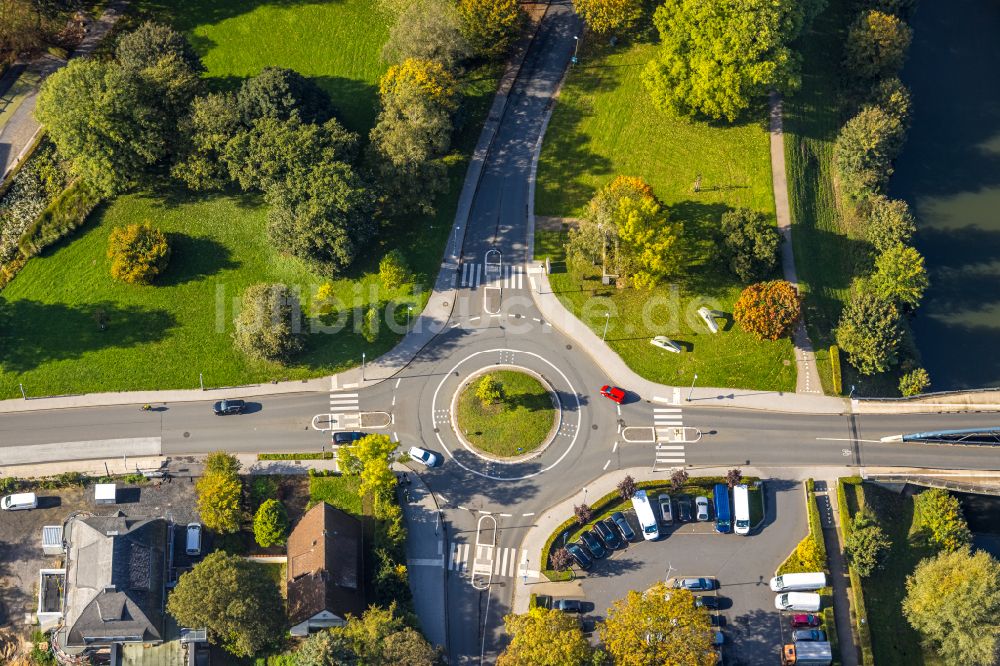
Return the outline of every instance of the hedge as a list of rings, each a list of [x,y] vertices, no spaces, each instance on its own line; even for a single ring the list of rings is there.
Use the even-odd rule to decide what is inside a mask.
[[[853,567],[848,565],[849,576],[851,583],[851,593],[853,609],[853,614],[857,631],[863,666],[874,666],[874,661],[868,617],[861,578]],[[852,516],[847,505],[846,490],[846,485],[860,485],[862,481],[861,477],[843,477],[838,480],[838,509],[840,513],[841,538],[845,544],[850,535]]]
[[[829,352],[831,365],[832,375],[833,391],[835,395],[842,395],[843,391],[841,362],[839,348],[837,345],[831,345]]]
[[[335,457],[334,452],[301,452],[297,453],[259,453],[256,460],[318,460],[316,459],[329,460]]]
[[[825,563],[827,562],[827,555],[820,517],[815,496],[814,480],[810,478],[806,480],[804,489],[807,512],[807,518],[809,533],[800,541],[789,555],[779,566],[776,572],[779,575],[789,573],[798,573],[803,571],[804,565],[799,557],[799,549],[802,544],[810,541],[815,544],[818,557]],[[824,566],[825,571],[829,568]]]
[[[23,256],[30,258],[37,255],[80,226],[101,201],[99,193],[79,178],[71,184],[57,197],[51,202],[34,223],[27,228],[19,241],[19,248]]]

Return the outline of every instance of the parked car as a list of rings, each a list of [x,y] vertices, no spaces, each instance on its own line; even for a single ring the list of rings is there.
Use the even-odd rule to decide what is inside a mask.
[[[200,523],[192,522],[187,525],[186,532],[186,547],[185,551],[188,556],[197,556],[201,554],[202,546],[202,527]]]
[[[722,627],[724,624],[723,616],[719,614],[715,613],[709,613],[710,621],[711,626],[716,627]]]
[[[436,454],[420,447],[413,446],[409,450],[409,454],[411,458],[423,464],[428,467],[433,467],[438,464],[439,458]]]
[[[695,596],[695,607],[704,607],[711,610],[717,610],[719,607],[720,601],[719,597],[711,595],[704,596]]]
[[[715,589],[717,580],[708,578],[680,578],[674,580],[674,587],[688,590],[693,592],[698,591],[710,591]]]
[[[352,444],[353,442],[357,441],[366,436],[367,433],[355,431],[340,431],[333,434],[333,443],[339,446]]]
[[[36,494],[32,492],[27,493],[21,493],[4,496],[0,501],[0,508],[11,511],[20,510],[28,510],[37,508],[38,502]]]
[[[811,628],[809,629],[798,629],[793,632],[793,642],[813,642],[817,641],[821,642],[826,641],[826,637],[825,632],[819,629]]]
[[[707,497],[699,496],[695,498],[696,512],[696,517],[697,521],[709,521],[709,502]]]
[[[574,599],[555,599],[552,604],[553,609],[569,613],[578,613],[582,612],[582,605],[580,600]]]
[[[605,545],[611,550],[618,550],[626,546],[613,522],[609,519],[606,519],[595,523],[594,530],[598,534]]]
[[[615,524],[625,541],[630,542],[634,541],[636,537],[635,533],[622,512],[613,512],[610,519]]]
[[[540,595],[535,595],[535,606],[547,609],[552,609],[553,598],[549,595]]]
[[[790,623],[792,628],[817,627],[820,625],[820,619],[818,616],[811,614],[796,614],[791,617]]]
[[[245,401],[236,399],[225,399],[214,403],[213,408],[215,415],[229,415],[242,413],[245,409],[246,405]]]
[[[602,544],[599,538],[594,534],[593,530],[590,530],[581,534],[580,539],[595,559],[601,559],[607,556],[607,551]]]
[[[584,570],[588,570],[592,565],[593,561],[586,548],[575,542],[566,545],[566,549],[579,567]]]
[[[684,495],[680,495],[677,500],[678,518],[681,522],[690,522],[692,519],[692,510],[690,498]]]
[[[668,525],[673,523],[673,515],[670,495],[663,493],[658,496],[658,502],[663,522]]]
[[[609,385],[605,385],[600,389],[601,395],[609,399],[618,404],[622,404],[626,396],[626,394],[624,390],[618,387]]]
[[[776,595],[774,603],[776,609],[786,611],[798,611],[815,612],[821,610],[821,597],[818,593],[800,592],[788,592]]]

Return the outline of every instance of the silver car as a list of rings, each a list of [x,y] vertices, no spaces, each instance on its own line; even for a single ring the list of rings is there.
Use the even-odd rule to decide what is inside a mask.
[[[671,499],[668,494],[663,493],[658,495],[658,502],[660,509],[662,519],[664,523],[669,525],[673,523]]]
[[[696,512],[696,521],[707,521],[710,519],[709,512],[709,501],[707,497],[699,496],[695,498]]]
[[[409,450],[409,456],[413,459],[423,464],[428,467],[433,467],[437,465],[439,461],[439,457],[434,453],[420,447],[413,446]]]

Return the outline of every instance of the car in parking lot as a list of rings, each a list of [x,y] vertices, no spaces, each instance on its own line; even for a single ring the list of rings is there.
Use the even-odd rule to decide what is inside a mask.
[[[552,608],[558,610],[569,613],[578,613],[582,612],[582,605],[580,600],[574,599],[557,599],[552,601]]]
[[[550,609],[552,608],[553,598],[549,595],[538,594],[540,595],[535,595],[535,606],[541,608]]]
[[[658,497],[658,502],[663,522],[668,525],[673,523],[673,514],[671,506],[671,499],[669,495],[662,492]]]
[[[348,445],[363,438],[366,434],[366,433],[355,431],[341,431],[333,433],[333,443],[336,445]]]
[[[817,627],[820,625],[820,618],[813,614],[796,614],[791,617],[790,623],[792,628]]]
[[[580,535],[580,540],[593,556],[596,559],[601,559],[607,556],[608,553],[597,536],[590,530]]]
[[[217,415],[229,415],[242,413],[246,406],[245,401],[236,399],[224,399],[213,404],[213,412]]]
[[[802,642],[826,641],[826,637],[825,632],[819,629],[811,628],[809,629],[798,629],[793,632],[793,642]]]
[[[708,609],[715,610],[719,608],[720,601],[719,597],[710,595],[704,596],[695,596],[695,607],[704,607]]]
[[[635,533],[622,512],[613,512],[610,518],[617,528],[626,542],[630,542],[634,541],[636,537]]]
[[[600,388],[601,395],[609,399],[618,404],[622,404],[626,396],[625,391],[618,386],[605,385]]]
[[[716,589],[717,580],[709,578],[680,578],[674,580],[674,587],[684,589],[691,591],[710,591]]]
[[[696,517],[697,521],[709,521],[709,505],[708,498],[703,496],[699,496],[695,498],[696,512]]]
[[[609,518],[595,523],[594,530],[609,549],[614,550],[624,548],[625,544],[622,539],[614,523]]]
[[[592,565],[593,561],[591,557],[584,547],[575,542],[567,545],[566,548],[575,562],[581,569],[588,570]]]
[[[677,498],[678,518],[681,522],[690,522],[692,518],[692,510],[690,498],[686,495],[682,495]]]
[[[428,467],[433,467],[440,461],[437,455],[423,448],[414,446],[409,449],[409,454],[411,458],[423,464]]]

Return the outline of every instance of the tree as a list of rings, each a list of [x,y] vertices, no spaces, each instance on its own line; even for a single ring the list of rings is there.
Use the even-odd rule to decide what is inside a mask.
[[[922,560],[907,579],[907,591],[902,607],[909,624],[923,636],[925,642],[943,658],[945,663],[973,666],[989,666],[995,663],[997,650],[1000,645],[1000,625],[996,621],[1000,608],[1000,563],[985,551],[964,549],[954,552],[944,552],[935,557]]]
[[[518,0],[458,0],[458,11],[462,21],[463,31],[468,42],[477,54],[483,56],[500,56],[507,53],[525,20],[525,15]]]
[[[115,49],[115,58],[123,67],[136,71],[140,71],[154,66],[165,58],[175,57],[196,73],[204,72],[205,68],[184,35],[167,25],[150,21],[146,21],[133,30],[122,35],[119,39]]]
[[[898,77],[893,76],[879,79],[872,87],[869,93],[870,104],[881,108],[889,114],[900,121],[904,132],[909,128],[912,101],[910,92]]]
[[[505,628],[511,639],[505,650],[497,659],[497,666],[564,666],[583,665],[590,652],[589,643],[584,636],[576,617],[559,610],[536,607],[521,615],[509,614],[504,617]]]
[[[411,280],[411,274],[403,254],[399,249],[395,249],[384,255],[379,264],[379,276],[384,286],[388,289],[396,289],[400,287]]]
[[[255,540],[259,546],[266,547],[285,544],[289,526],[287,514],[284,505],[277,499],[268,499],[261,504],[254,517],[253,525]]]
[[[572,556],[564,546],[550,552],[549,559],[549,563],[553,570],[558,571],[563,571],[569,568],[572,563]]]
[[[166,236],[147,222],[142,224],[132,224],[122,227],[115,227],[109,236],[107,255],[112,261],[110,271],[114,279],[133,284],[148,284],[165,269],[170,257],[170,247]]]
[[[758,281],[768,277],[776,265],[780,236],[775,228],[762,213],[746,208],[740,208],[724,212],[721,221],[724,253],[731,269],[740,279],[746,282]]]
[[[684,469],[679,469],[672,473],[670,480],[672,492],[677,492],[683,488],[688,481],[689,477],[688,473]]]
[[[627,474],[617,485],[617,489],[622,500],[630,500],[638,489],[634,478]]]
[[[383,48],[383,58],[394,65],[411,58],[438,62],[451,71],[470,55],[470,47],[463,33],[459,12],[455,5],[447,0],[416,0],[407,6],[397,18],[391,27],[388,40]]]
[[[886,557],[892,545],[891,541],[872,516],[865,511],[859,511],[852,519],[852,526],[845,543],[845,550],[850,562],[860,576],[867,578],[884,566]]]
[[[916,230],[915,220],[905,200],[891,199],[881,194],[876,194],[867,201],[867,237],[880,253],[898,245],[908,243]]]
[[[301,332],[301,312],[298,297],[284,285],[259,283],[246,288],[242,298],[242,307],[235,321],[233,336],[237,348],[253,359],[283,362],[302,349]]]
[[[220,473],[236,476],[241,468],[241,464],[236,456],[224,451],[216,451],[207,455],[204,464],[206,474],[213,473]]]
[[[826,567],[826,563],[824,555],[820,548],[816,539],[810,536],[803,539],[797,546],[795,552],[795,558],[799,563],[803,571],[823,571]]]
[[[930,386],[931,382],[928,372],[923,368],[916,368],[900,376],[898,387],[901,395],[905,397],[917,396],[924,392]]]
[[[354,653],[347,638],[340,632],[335,632],[328,630],[322,630],[315,633],[310,634],[295,653],[294,662],[296,666],[341,666],[352,663],[357,657]]]
[[[227,145],[242,128],[239,111],[236,106],[235,96],[230,93],[213,93],[193,99],[190,113],[179,121],[178,131],[183,138],[181,156],[171,169],[171,175],[180,180],[190,189],[197,191],[216,190],[224,188],[231,180],[225,160]]]
[[[307,124],[324,123],[332,117],[329,96],[312,81],[290,69],[275,67],[265,67],[258,75],[244,81],[236,95],[237,110],[243,122],[248,126],[263,118],[270,118],[281,121],[286,121],[294,117]]]
[[[743,476],[742,471],[737,468],[735,469],[731,469],[727,472],[726,479],[729,488],[731,489],[738,485],[742,484]]]
[[[733,316],[743,329],[762,340],[776,340],[790,331],[792,327],[799,319],[801,304],[796,288],[789,282],[780,280],[752,284],[744,289],[733,308]]]
[[[371,434],[363,437],[351,446],[343,446],[337,449],[338,465],[344,474],[360,476],[361,481],[359,492],[362,496],[370,494],[375,499],[376,518],[385,519],[384,505],[391,500],[398,480],[390,467],[390,457],[396,447],[396,443],[392,442],[388,436]]]
[[[912,38],[912,31],[908,25],[897,16],[887,14],[877,10],[870,10],[861,14],[849,30],[845,49],[847,68],[854,75],[863,78],[873,79],[894,74],[901,69]]]
[[[668,0],[654,13],[654,22],[660,34],[661,46],[655,58],[646,65],[642,77],[656,108],[682,115],[734,120],[771,89],[790,90],[798,86],[798,57],[787,46],[799,33],[818,3],[781,0],[775,2],[727,0],[707,3],[696,0]]]
[[[876,271],[870,280],[876,292],[881,298],[898,303],[903,307],[916,308],[929,284],[923,257],[916,249],[910,246],[896,245],[888,249],[878,256],[875,263]]]
[[[222,534],[236,533],[240,529],[242,517],[242,482],[235,473],[217,472],[206,471],[196,482],[197,504],[202,523],[209,529]]]
[[[592,31],[598,35],[604,35],[612,33],[627,33],[637,24],[642,15],[642,3],[637,0],[574,0],[574,6],[577,12]]]
[[[590,521],[593,515],[593,512],[590,506],[585,503],[578,505],[574,505],[574,514],[577,521],[580,525],[584,525]]]
[[[840,131],[835,144],[835,162],[841,191],[854,201],[862,201],[883,190],[892,172],[892,162],[901,147],[904,134],[902,122],[878,106],[867,106],[847,122]]]
[[[972,534],[964,517],[959,500],[945,489],[933,488],[918,494],[915,501],[921,517],[923,526],[929,531],[930,542],[938,548],[948,552],[958,551],[972,543]]]
[[[295,653],[296,666],[340,666],[346,664],[379,664],[383,666],[432,666],[437,663],[439,655],[416,630],[408,626],[398,614],[396,604],[392,603],[386,608],[371,607],[359,618],[349,614],[345,625],[312,634]]]
[[[504,398],[503,384],[491,374],[486,374],[481,377],[477,383],[476,388],[476,395],[484,408],[493,406],[499,404]]]
[[[216,550],[188,571],[182,574],[167,601],[167,610],[181,626],[207,628],[210,642],[220,645],[237,657],[251,657],[281,639],[284,628],[284,604],[279,590],[272,577],[265,572],[262,565]]]
[[[670,588],[660,581],[644,592],[630,590],[625,598],[617,601],[608,609],[605,622],[600,627],[600,635],[606,649],[618,666],[650,666],[662,664],[682,664],[692,666],[713,666],[717,658],[712,648],[713,632],[707,610],[695,606],[693,595],[688,590]]]
[[[901,340],[900,317],[897,307],[892,303],[867,290],[862,290],[853,294],[840,319],[836,333],[837,342],[840,348],[848,354],[849,361],[861,374],[869,375],[885,371],[897,363],[897,349]]]

